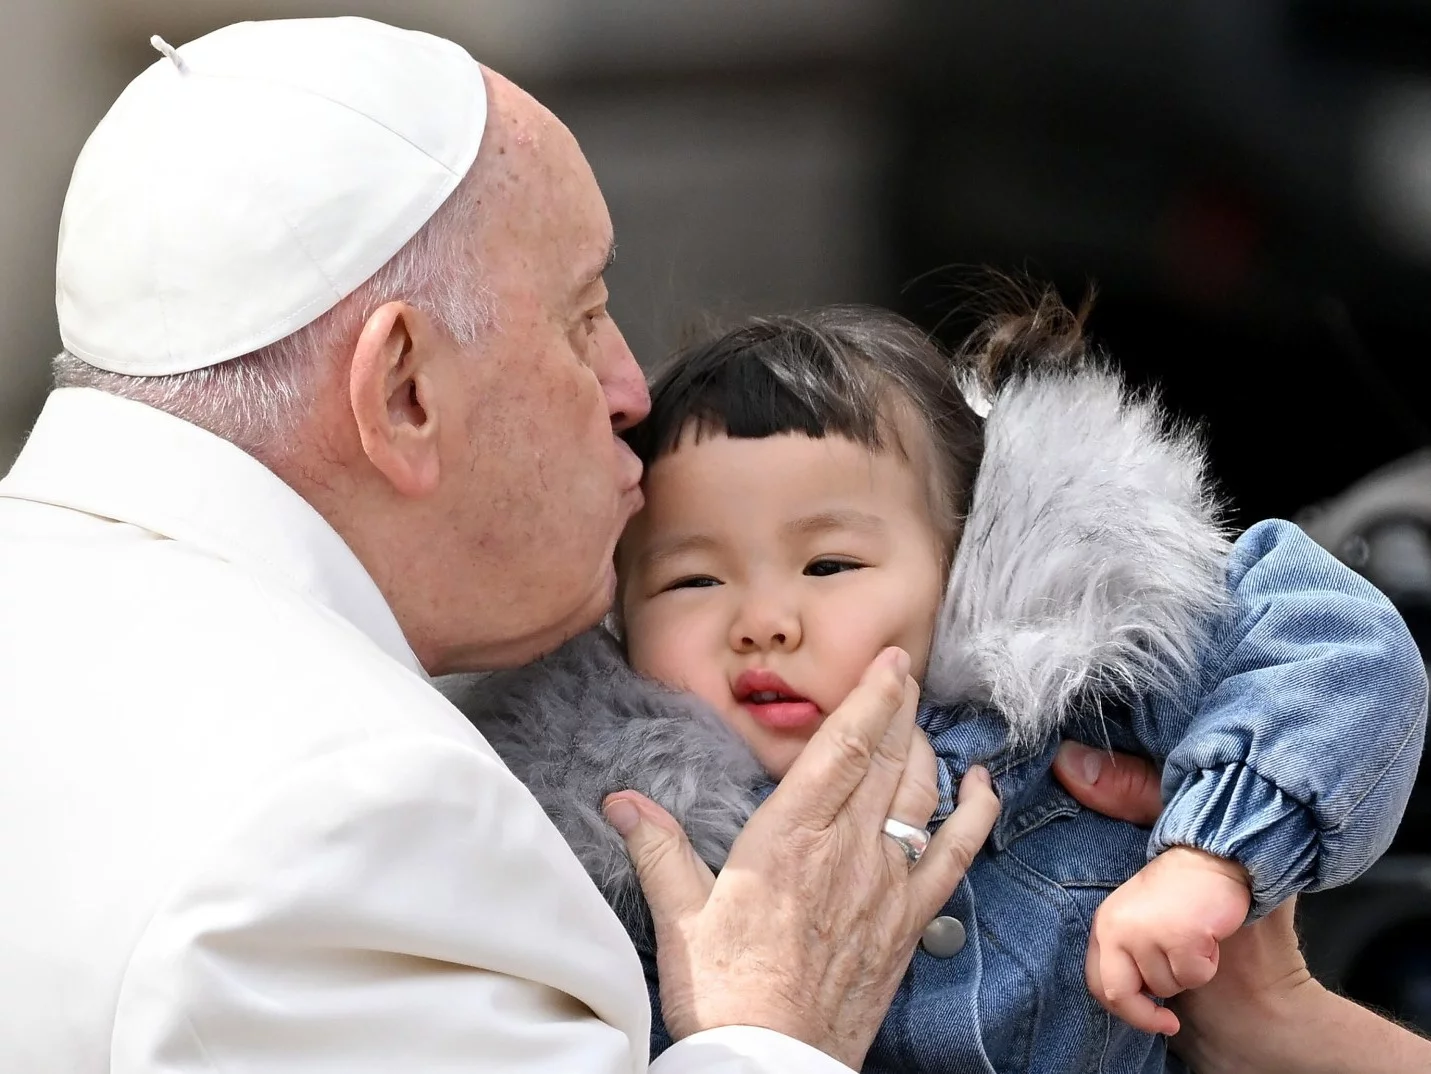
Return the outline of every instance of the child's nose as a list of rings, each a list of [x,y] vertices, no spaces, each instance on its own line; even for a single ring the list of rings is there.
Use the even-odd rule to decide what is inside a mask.
[[[748,608],[734,625],[731,641],[734,648],[741,652],[768,650],[790,650],[800,645],[801,635],[798,615],[791,609],[776,608],[768,606]]]

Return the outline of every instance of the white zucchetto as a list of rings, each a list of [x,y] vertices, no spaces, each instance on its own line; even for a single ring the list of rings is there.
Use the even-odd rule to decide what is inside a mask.
[[[480,65],[463,49],[442,38],[348,17],[250,22],[228,26],[175,49],[155,38],[161,57],[126,88],[89,138],[74,167],[60,225],[55,298],[61,337],[70,352],[107,371],[140,376],[172,374],[210,366],[263,347],[314,321],[364,282],[422,228],[477,159],[488,107]]]

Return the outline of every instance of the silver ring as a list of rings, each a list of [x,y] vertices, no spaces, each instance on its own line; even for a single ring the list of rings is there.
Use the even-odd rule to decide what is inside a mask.
[[[900,845],[911,867],[919,861],[929,843],[931,835],[928,829],[913,826],[892,818],[886,818],[881,831]]]

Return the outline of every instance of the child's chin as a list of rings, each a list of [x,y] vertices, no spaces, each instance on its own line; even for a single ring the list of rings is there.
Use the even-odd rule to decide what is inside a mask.
[[[778,781],[786,775],[798,756],[798,751],[774,750],[757,751],[757,756],[769,776]]]

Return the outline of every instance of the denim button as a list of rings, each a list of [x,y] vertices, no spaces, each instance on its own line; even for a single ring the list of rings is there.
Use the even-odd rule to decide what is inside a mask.
[[[964,925],[958,918],[950,916],[942,916],[933,920],[925,929],[922,936],[921,945],[927,953],[938,958],[948,958],[958,953],[966,943],[966,930]]]

